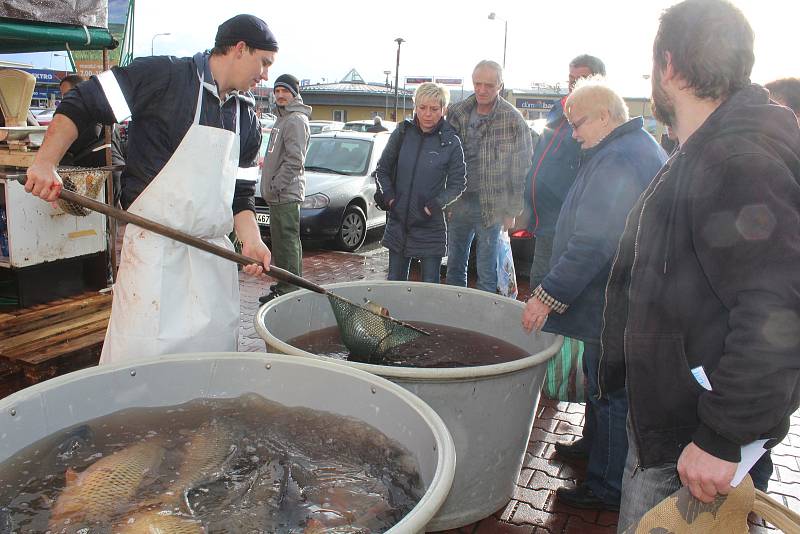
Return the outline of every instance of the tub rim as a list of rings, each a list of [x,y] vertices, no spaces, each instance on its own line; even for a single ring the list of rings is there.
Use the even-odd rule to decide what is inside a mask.
[[[49,390],[78,381],[85,377],[115,374],[121,371],[132,372],[139,368],[166,362],[190,362],[200,360],[223,360],[227,361],[244,360],[256,361],[263,365],[272,362],[280,362],[292,366],[321,368],[333,372],[347,375],[373,386],[382,388],[402,400],[428,424],[437,446],[437,465],[429,485],[417,504],[397,523],[390,528],[386,533],[422,532],[444,503],[451,489],[455,473],[456,455],[454,441],[444,421],[431,407],[417,396],[389,380],[353,367],[319,359],[300,359],[295,356],[269,353],[212,352],[173,354],[138,360],[91,367],[53,378],[14,393],[0,400],[0,415],[16,417],[16,405],[32,398],[41,397]],[[48,431],[56,432],[61,428]]]
[[[414,381],[472,380],[503,375],[526,369],[547,361],[560,351],[564,336],[553,334],[555,340],[545,349],[529,356],[514,361],[496,364],[456,368],[421,368],[386,366],[341,360],[328,356],[314,354],[295,347],[274,336],[266,326],[265,317],[273,308],[298,296],[321,295],[307,290],[298,290],[278,297],[261,306],[254,315],[254,325],[257,333],[267,344],[287,354],[325,361],[330,361],[392,379],[400,379]],[[475,289],[441,284],[417,282],[397,282],[384,280],[343,282],[325,285],[325,289],[334,291],[338,288],[396,286],[405,284],[409,291],[428,287],[455,293],[467,291],[484,294],[488,298],[498,299],[519,309],[521,316],[526,304],[517,300]]]

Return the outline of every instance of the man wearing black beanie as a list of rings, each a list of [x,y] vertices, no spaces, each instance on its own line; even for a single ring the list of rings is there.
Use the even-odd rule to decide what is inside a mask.
[[[251,15],[238,15],[220,24],[212,50],[182,58],[162,56],[138,58],[126,67],[116,67],[83,83],[67,94],[57,110],[45,140],[28,172],[28,191],[50,202],[58,197],[63,183],[55,171],[59,161],[80,131],[96,123],[111,124],[130,118],[127,166],[122,175],[121,205],[129,211],[225,247],[232,248],[227,236],[233,229],[243,244],[243,254],[257,260],[243,270],[255,276],[270,268],[271,253],[261,238],[255,218],[255,183],[237,179],[237,168],[255,166],[261,140],[260,125],[254,111],[254,99],[248,91],[266,78],[279,46],[265,21]],[[239,303],[236,265],[128,224],[115,288],[111,317],[100,363],[194,351],[236,351],[238,346]]]
[[[302,248],[300,240],[300,207],[304,199],[305,185],[304,166],[310,133],[308,121],[311,115],[311,107],[305,105],[299,93],[300,85],[297,78],[289,74],[283,74],[276,79],[273,92],[277,106],[278,118],[272,129],[268,148],[269,158],[265,159],[261,180],[261,194],[270,207],[270,230],[274,265],[302,277]],[[294,290],[293,286],[280,282],[271,288],[271,292],[259,298],[263,304],[281,294]]]

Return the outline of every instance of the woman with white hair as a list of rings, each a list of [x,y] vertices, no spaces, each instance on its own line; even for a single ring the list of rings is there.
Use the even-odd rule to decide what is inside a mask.
[[[550,269],[533,293],[523,314],[523,325],[527,330],[541,329],[584,341],[584,365],[588,384],[586,426],[594,430],[582,439],[588,441],[579,447],[589,452],[585,482],[575,488],[558,488],[558,501],[580,508],[619,509],[623,470],[627,452],[626,420],[628,407],[625,390],[599,392],[597,381],[601,349],[600,338],[606,283],[628,213],[666,159],[666,155],[652,136],[644,130],[642,116],[630,119],[625,101],[599,78],[581,80],[565,102],[565,114],[573,129],[573,136],[582,148],[581,162],[577,176],[563,203],[556,225]]]
[[[421,266],[421,281],[435,283],[440,281],[441,258],[447,254],[447,228],[443,210],[461,195],[466,186],[466,170],[461,142],[455,131],[444,118],[449,98],[448,90],[437,83],[422,83],[414,94],[415,115],[413,120],[404,120],[392,134],[377,166],[376,179],[384,207],[388,210],[387,222],[382,243],[390,250],[388,280],[408,280],[411,258],[419,258]]]

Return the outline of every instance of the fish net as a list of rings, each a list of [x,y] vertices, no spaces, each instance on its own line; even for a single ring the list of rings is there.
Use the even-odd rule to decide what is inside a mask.
[[[404,325],[386,316],[380,315],[364,307],[359,306],[335,294],[327,293],[328,299],[335,315],[343,343],[350,351],[353,356],[370,359],[384,356],[387,352],[396,347],[414,340],[426,334],[426,333]]]
[[[72,167],[66,168],[59,168],[57,173],[61,176],[63,183],[63,188],[70,191],[92,199],[96,199],[110,172],[90,168]],[[91,210],[67,200],[57,199],[57,204],[64,212],[78,216],[85,216],[89,214]]]

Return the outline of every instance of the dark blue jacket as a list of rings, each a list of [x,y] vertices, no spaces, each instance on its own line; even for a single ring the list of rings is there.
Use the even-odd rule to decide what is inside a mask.
[[[652,136],[644,130],[642,117],[637,117],[618,127],[597,145],[583,153],[578,175],[565,200],[556,226],[550,270],[542,282],[542,287],[549,295],[569,306],[563,314],[551,312],[544,326],[544,330],[595,343],[599,342],[606,284],[612,261],[629,212],[641,194],[666,160],[666,154]]]
[[[391,251],[409,257],[445,256],[447,252],[446,224],[443,209],[457,199],[466,187],[466,173],[463,149],[460,139],[450,124],[443,119],[430,133],[423,133],[414,121],[406,121],[393,132],[381,157],[376,172],[376,179],[387,204],[394,200],[388,215],[382,243]],[[392,156],[397,153],[395,180],[391,176],[393,165]],[[431,213],[430,217],[423,211],[426,205]],[[402,140],[398,154],[396,145]]]
[[[122,174],[121,206],[127,209],[170,159],[193,122],[199,86],[198,69],[205,69],[204,81],[212,86],[214,82],[208,64],[208,53],[199,53],[192,57],[177,58],[169,56],[140,57],[125,67],[112,67],[113,72],[132,114],[128,132],[126,167]],[[261,141],[260,125],[254,111],[254,100],[245,94],[232,94],[223,104],[210,90],[204,90],[200,124],[234,131],[235,106],[239,105],[240,141],[239,167],[250,167],[255,165]],[[56,112],[67,116],[78,126],[79,132],[96,124],[115,124],[116,118],[96,77],[91,79],[78,85],[66,95]],[[237,179],[232,208],[235,214],[244,210],[255,211],[254,199],[255,183]]]
[[[572,137],[573,131],[564,115],[561,101],[558,101],[548,115],[547,126],[537,143],[532,159],[531,170],[525,182],[526,211],[530,214],[529,229],[537,236],[554,236],[555,226],[564,200],[577,175],[580,156],[580,146]]]

